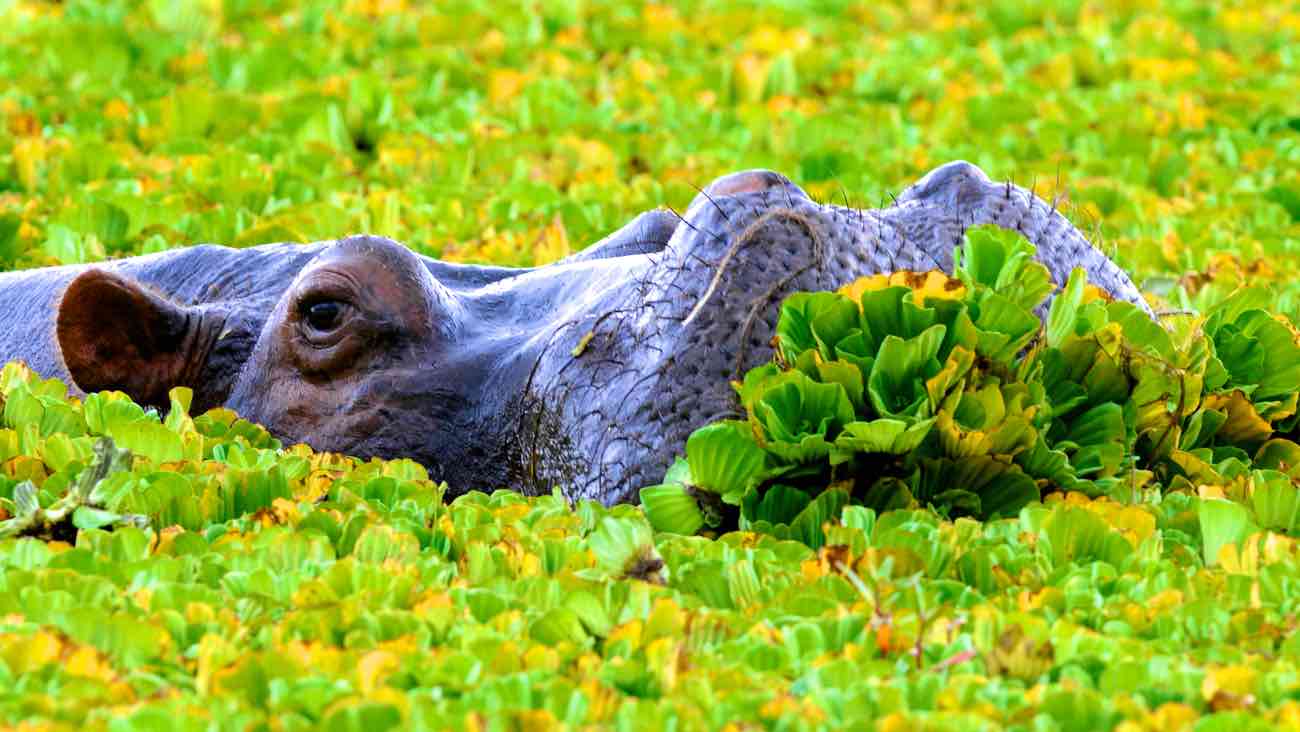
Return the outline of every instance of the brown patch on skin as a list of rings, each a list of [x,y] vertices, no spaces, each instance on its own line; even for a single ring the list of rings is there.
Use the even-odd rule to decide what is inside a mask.
[[[699,209],[710,206],[716,207],[720,199],[785,187],[792,197],[807,199],[807,194],[797,187],[785,176],[770,170],[754,169],[722,176],[709,183],[690,203],[683,218],[690,220]]]
[[[744,171],[723,176],[715,180],[704,189],[704,193],[713,197],[727,196],[760,191],[788,184],[789,180],[784,176],[769,170],[756,169]]]
[[[207,317],[197,309],[183,307],[149,291],[137,283],[106,270],[93,269],[80,274],[67,287],[59,304],[55,331],[63,360],[76,385],[85,392],[113,389],[123,391],[141,403],[159,406],[168,404],[168,391],[177,385],[195,388],[207,355],[218,335],[221,318]]]

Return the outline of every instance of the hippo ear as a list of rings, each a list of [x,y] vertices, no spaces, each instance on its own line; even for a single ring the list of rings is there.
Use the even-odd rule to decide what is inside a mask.
[[[138,283],[106,270],[94,269],[79,274],[65,290],[58,309],[56,335],[65,365],[77,386],[85,392],[113,389],[123,391],[141,404],[163,406],[168,403],[168,391],[175,386],[191,386],[206,356],[201,315],[196,309],[177,305],[147,290]]]

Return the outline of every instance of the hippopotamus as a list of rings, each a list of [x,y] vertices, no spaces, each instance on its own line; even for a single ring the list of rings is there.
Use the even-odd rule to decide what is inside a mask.
[[[764,169],[725,175],[702,189],[684,213],[653,209],[578,254],[544,266],[521,268],[456,264],[422,256],[387,238],[365,234],[310,244],[271,244],[241,249],[204,245],[96,264],[55,267],[0,274],[0,360],[22,359],[40,374],[63,379],[74,393],[118,389],[142,404],[166,407],[171,387],[190,387],[195,411],[225,405],[284,440],[361,457],[412,457],[454,493],[507,487],[533,494],[561,487],[567,496],[615,503],[634,499],[639,488],[659,480],[694,428],[742,413],[730,381],[772,357],[772,338],[781,299],[794,291],[835,289],[861,276],[899,270],[953,270],[953,250],[969,226],[991,223],[1022,232],[1059,286],[1076,266],[1114,297],[1147,307],[1130,278],[1050,204],[1020,186],[992,181],[977,166],[959,160],[931,171],[881,210],[866,210],[815,201],[787,177]]]

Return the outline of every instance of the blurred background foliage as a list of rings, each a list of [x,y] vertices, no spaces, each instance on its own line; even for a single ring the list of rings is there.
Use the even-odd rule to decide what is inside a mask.
[[[875,207],[936,164],[961,157],[1049,197],[1065,192],[1072,218],[1153,292],[1177,305],[1202,307],[1241,280],[1283,281],[1300,245],[1300,12],[1293,3],[1173,1],[954,2],[742,1],[640,3],[353,0],[302,3],[274,0],[0,1],[0,231],[0,267],[87,261],[209,241],[243,246],[279,240],[319,240],[359,231],[388,235],[428,254],[455,260],[527,265],[548,262],[591,243],[642,210],[658,205],[681,207],[714,176],[752,166],[785,171],[819,198]],[[1292,288],[1279,285],[1279,308],[1294,312]]]

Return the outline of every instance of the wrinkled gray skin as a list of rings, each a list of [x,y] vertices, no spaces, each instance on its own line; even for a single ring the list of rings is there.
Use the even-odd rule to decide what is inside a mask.
[[[195,389],[195,410],[225,404],[285,439],[358,456],[414,457],[457,492],[505,487],[532,493],[563,485],[567,495],[611,503],[636,499],[638,488],[658,481],[692,430],[712,420],[741,415],[730,381],[769,358],[779,302],[792,291],[833,289],[860,276],[897,270],[952,270],[952,252],[968,226],[993,223],[1025,234],[1059,285],[1076,265],[1115,297],[1147,307],[1130,279],[1051,206],[1020,187],[992,182],[970,163],[953,162],[930,173],[881,211],[818,204],[783,176],[765,171],[740,172],[711,183],[683,215],[653,210],[580,254],[548,266],[526,269],[456,265],[421,257],[388,240],[365,236],[308,245],[268,245],[243,250],[207,245],[87,267],[63,267],[0,275],[0,360],[20,358],[45,375],[71,379],[84,389],[120,388],[141,401],[165,405],[166,387],[184,384]],[[348,336],[338,345],[307,324],[307,313],[324,293],[342,302]]]

